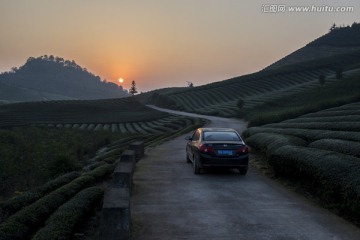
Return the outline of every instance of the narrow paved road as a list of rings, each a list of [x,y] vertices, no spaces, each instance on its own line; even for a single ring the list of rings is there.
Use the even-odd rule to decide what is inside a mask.
[[[185,144],[184,135],[147,151],[145,156],[137,165],[134,176],[134,183],[135,187],[131,201],[131,210],[133,225],[133,239],[138,240],[142,239],[157,240],[187,239],[206,240],[212,239],[227,240],[233,239],[260,240],[264,239],[285,240],[305,239],[312,240],[335,240],[360,239],[360,230],[354,226],[326,210],[316,206],[307,200],[283,187],[276,182],[263,176],[257,170],[250,168],[247,176],[241,176],[235,171],[207,171],[200,175],[193,175],[191,164],[187,164],[185,158]],[[239,120],[214,117],[202,116],[212,121],[210,126],[217,127],[232,127],[241,132],[245,129],[245,123]],[[192,116],[200,116],[195,114],[168,111],[174,113]]]

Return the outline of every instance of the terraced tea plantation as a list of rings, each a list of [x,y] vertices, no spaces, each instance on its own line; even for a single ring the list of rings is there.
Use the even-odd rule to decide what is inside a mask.
[[[21,195],[0,202],[0,240],[27,239],[71,239],[76,227],[79,227],[79,223],[86,223],[86,217],[89,211],[93,211],[101,202],[104,190],[102,186],[112,173],[123,151],[128,148],[129,144],[135,141],[143,141],[146,147],[152,147],[162,142],[191,131],[204,125],[207,121],[200,119],[172,115],[154,110],[139,103],[133,97],[124,99],[119,99],[84,101],[60,101],[19,103],[0,106],[0,125],[4,130],[6,144],[18,146],[17,140],[27,142],[29,137],[22,137],[21,133],[39,134],[36,129],[43,133],[45,128],[50,128],[54,131],[59,132],[61,128],[71,132],[108,133],[115,136],[117,140],[98,150],[96,155],[90,158],[82,158],[80,170],[67,173],[49,181],[43,185],[29,191],[17,193]],[[19,150],[16,156],[21,158],[20,154],[29,154],[30,149]],[[75,151],[75,155],[85,154],[89,156],[89,151],[83,152]],[[30,130],[19,131],[18,130],[31,125]],[[11,133],[17,128],[16,138]],[[40,146],[46,148],[46,141]],[[7,157],[10,151],[6,151]],[[12,164],[6,164],[11,168]],[[5,159],[1,158],[2,164]],[[0,199],[4,198],[1,193]],[[99,130],[107,131],[95,132]],[[12,169],[15,173],[17,169]]]
[[[172,115],[154,110],[143,105],[138,102],[133,98],[124,98],[122,99],[66,101],[34,102],[10,104],[0,106],[0,127],[8,127],[32,125],[33,126],[44,126],[60,128],[67,128],[87,130],[106,130],[114,132],[136,134],[157,134],[182,129],[187,126],[194,124],[194,119],[185,117]]]
[[[134,134],[120,139],[99,150],[96,156],[88,160],[87,164],[83,167],[82,171],[73,172],[60,176],[37,188],[7,200],[1,203],[0,208],[1,217],[0,222],[0,240],[29,239],[70,239],[76,227],[79,223],[86,222],[86,214],[94,210],[95,207],[100,204],[103,194],[102,182],[110,176],[123,151],[128,148],[128,145],[132,142],[141,140],[145,143],[145,147],[150,147],[172,138],[188,132],[203,125],[204,121],[197,119],[192,124],[179,130],[161,134],[154,134],[144,135]]]
[[[359,49],[347,53],[334,56],[326,57],[315,60],[311,60],[270,70],[264,70],[259,72],[230,79],[197,87],[191,87],[180,89],[169,89],[162,91],[154,91],[152,95],[136,96],[143,103],[147,102],[162,107],[208,115],[216,115],[226,117],[236,117],[239,113],[238,100],[240,99],[245,103],[242,107],[242,112],[249,112],[266,103],[274,102],[285,97],[310,89],[318,88],[320,86],[319,81],[319,76],[324,75],[327,84],[336,80],[336,74],[337,69],[344,69],[344,75],[349,76],[348,71],[358,68],[360,53]]]
[[[225,117],[233,117],[237,115],[238,111],[237,102],[240,97],[245,102],[244,109],[246,110],[255,108],[265,102],[275,100],[319,85],[318,78],[321,74],[328,77],[332,77],[334,73],[330,68],[320,68],[320,69],[275,75],[264,76],[250,75],[242,77],[238,79],[224,81],[223,84],[211,84],[199,87],[192,90],[188,89],[164,95],[169,99],[169,107],[174,106],[178,106],[178,108],[189,112],[193,112],[210,115],[217,115]]]
[[[145,121],[150,121],[159,119],[169,115],[146,107],[138,102],[133,98],[128,98],[97,100],[82,100],[31,102],[18,103],[12,104],[0,105],[0,127],[8,127],[29,125],[46,124],[62,125],[71,124],[91,124],[104,123],[108,124],[112,123],[133,122],[140,120]]]
[[[311,192],[318,196],[323,204],[328,207],[338,209],[343,214],[359,223],[360,217],[360,101],[342,106],[304,115],[295,119],[291,119],[278,123],[249,128],[244,134],[247,144],[253,148],[266,154],[267,161],[273,168],[277,175],[282,176],[301,183]]]

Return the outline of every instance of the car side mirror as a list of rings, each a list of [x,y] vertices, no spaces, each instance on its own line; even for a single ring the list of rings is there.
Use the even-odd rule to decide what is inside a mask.
[[[187,136],[186,135],[185,140],[192,141],[192,137],[191,136]]]

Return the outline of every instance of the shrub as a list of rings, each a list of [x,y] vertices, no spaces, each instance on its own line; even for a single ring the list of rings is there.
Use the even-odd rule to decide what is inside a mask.
[[[32,204],[24,208],[8,218],[7,220],[0,224],[0,240],[4,240],[23,239],[28,236],[42,226],[44,222],[58,207],[66,202],[78,192],[83,189],[101,180],[109,174],[113,172],[115,164],[106,164],[106,163],[86,173],[67,184],[45,196]]]
[[[9,240],[24,239],[35,231],[42,226],[45,220],[60,206],[69,200],[73,196],[82,189],[89,186],[95,182],[95,178],[88,175],[86,176],[82,176],[78,178],[45,196],[34,203],[24,208],[8,218],[7,220],[0,224],[0,240]]]
[[[47,166],[48,172],[49,174],[55,176],[53,175],[63,174],[68,172],[80,170],[81,169],[81,165],[77,159],[75,157],[68,154],[59,154],[57,157],[56,155],[54,161],[49,161],[48,165]]]
[[[239,98],[237,102],[237,106],[240,110],[241,109],[244,107],[245,103],[243,99],[241,98]]]
[[[292,136],[287,135],[283,135],[271,133],[257,133],[245,139],[245,142],[250,146],[256,149],[261,151],[268,152],[272,151],[282,146],[287,145],[305,146],[308,144],[303,139]]]
[[[79,223],[84,217],[86,213],[90,211],[95,204],[102,198],[104,190],[99,187],[91,187],[81,191],[76,195],[69,201],[60,207],[50,217],[46,222],[44,227],[39,230],[32,239],[35,240],[47,239],[58,240],[65,240],[70,239],[72,233],[77,223]]]
[[[356,157],[360,157],[360,143],[358,142],[350,141],[335,139],[320,139],[310,144],[309,147],[327,150],[334,151],[348,155],[351,155]]]
[[[68,183],[80,175],[78,172],[72,172],[61,176],[45,184],[44,185],[33,190],[12,198],[8,200],[1,204],[1,207],[3,216],[3,220],[12,214],[16,212],[22,208],[34,202],[42,197],[46,194]]]
[[[346,115],[342,116],[337,116],[319,117],[301,117],[293,119],[291,119],[283,121],[285,123],[298,123],[317,122],[360,122],[360,115]]]
[[[98,167],[82,175],[85,176],[89,176],[94,178],[97,180],[101,180],[105,178],[110,174],[112,173],[115,167],[115,163],[111,164],[105,163]]]
[[[302,129],[290,128],[286,129],[278,128],[253,127],[246,130],[243,134],[244,138],[246,138],[257,133],[267,132],[268,133],[275,133],[279,134],[296,136],[305,140],[308,142],[312,142],[312,141],[326,138],[337,139],[347,140],[352,141],[360,141],[360,132],[342,131],[319,130],[313,129]]]
[[[360,122],[309,122],[305,123],[280,123],[264,125],[264,127],[279,128],[283,128],[283,129],[287,128],[306,129],[326,130],[345,131],[351,131],[360,132]]]
[[[316,194],[327,207],[335,207],[348,216],[358,221],[360,220],[360,187],[360,162],[358,158],[330,151],[322,150],[316,150],[309,148],[297,146],[291,146],[287,145],[278,148],[268,156],[268,160],[278,174],[302,183],[308,190]]]

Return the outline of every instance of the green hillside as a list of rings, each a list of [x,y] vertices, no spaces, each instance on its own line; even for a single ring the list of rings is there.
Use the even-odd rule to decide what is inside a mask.
[[[224,117],[230,117],[243,116],[244,113],[248,114],[258,109],[261,105],[279,100],[309,89],[316,89],[319,85],[319,78],[322,74],[326,80],[326,85],[336,80],[336,71],[344,71],[351,75],[352,70],[360,68],[360,24],[355,23],[350,27],[333,27],[329,33],[315,40],[302,49],[290,55],[295,61],[285,60],[286,64],[278,64],[277,67],[271,67],[255,73],[238,77],[201,86],[176,89],[166,89],[154,91],[136,96],[144,103],[151,103],[162,107],[210,115],[216,115]],[[240,98],[245,103],[239,112],[238,102]]]
[[[360,60],[360,51],[355,51],[345,54],[323,58],[319,60],[306,62],[287,66],[273,70],[261,71],[256,73],[197,87],[190,88],[169,92],[163,92],[159,91],[147,97],[147,102],[164,107],[198,113],[202,114],[215,115],[226,117],[233,117],[238,116],[239,112],[237,105],[238,100],[241,99],[245,102],[242,111],[248,112],[252,111],[264,103],[273,101],[309,89],[317,88],[319,85],[319,76],[324,75],[327,80],[327,84],[335,80],[335,72],[339,67],[347,71],[358,67]]]
[[[270,100],[262,104],[251,110],[242,109],[242,117],[245,117],[248,121],[250,126],[256,126],[285,120],[291,118],[297,117],[303,114],[309,113],[321,110],[325,108],[338,106],[344,104],[360,100],[360,69],[344,72],[343,78],[339,80],[335,78],[328,78],[326,83],[322,86],[318,83],[313,87],[288,95],[279,96],[276,100]]]

